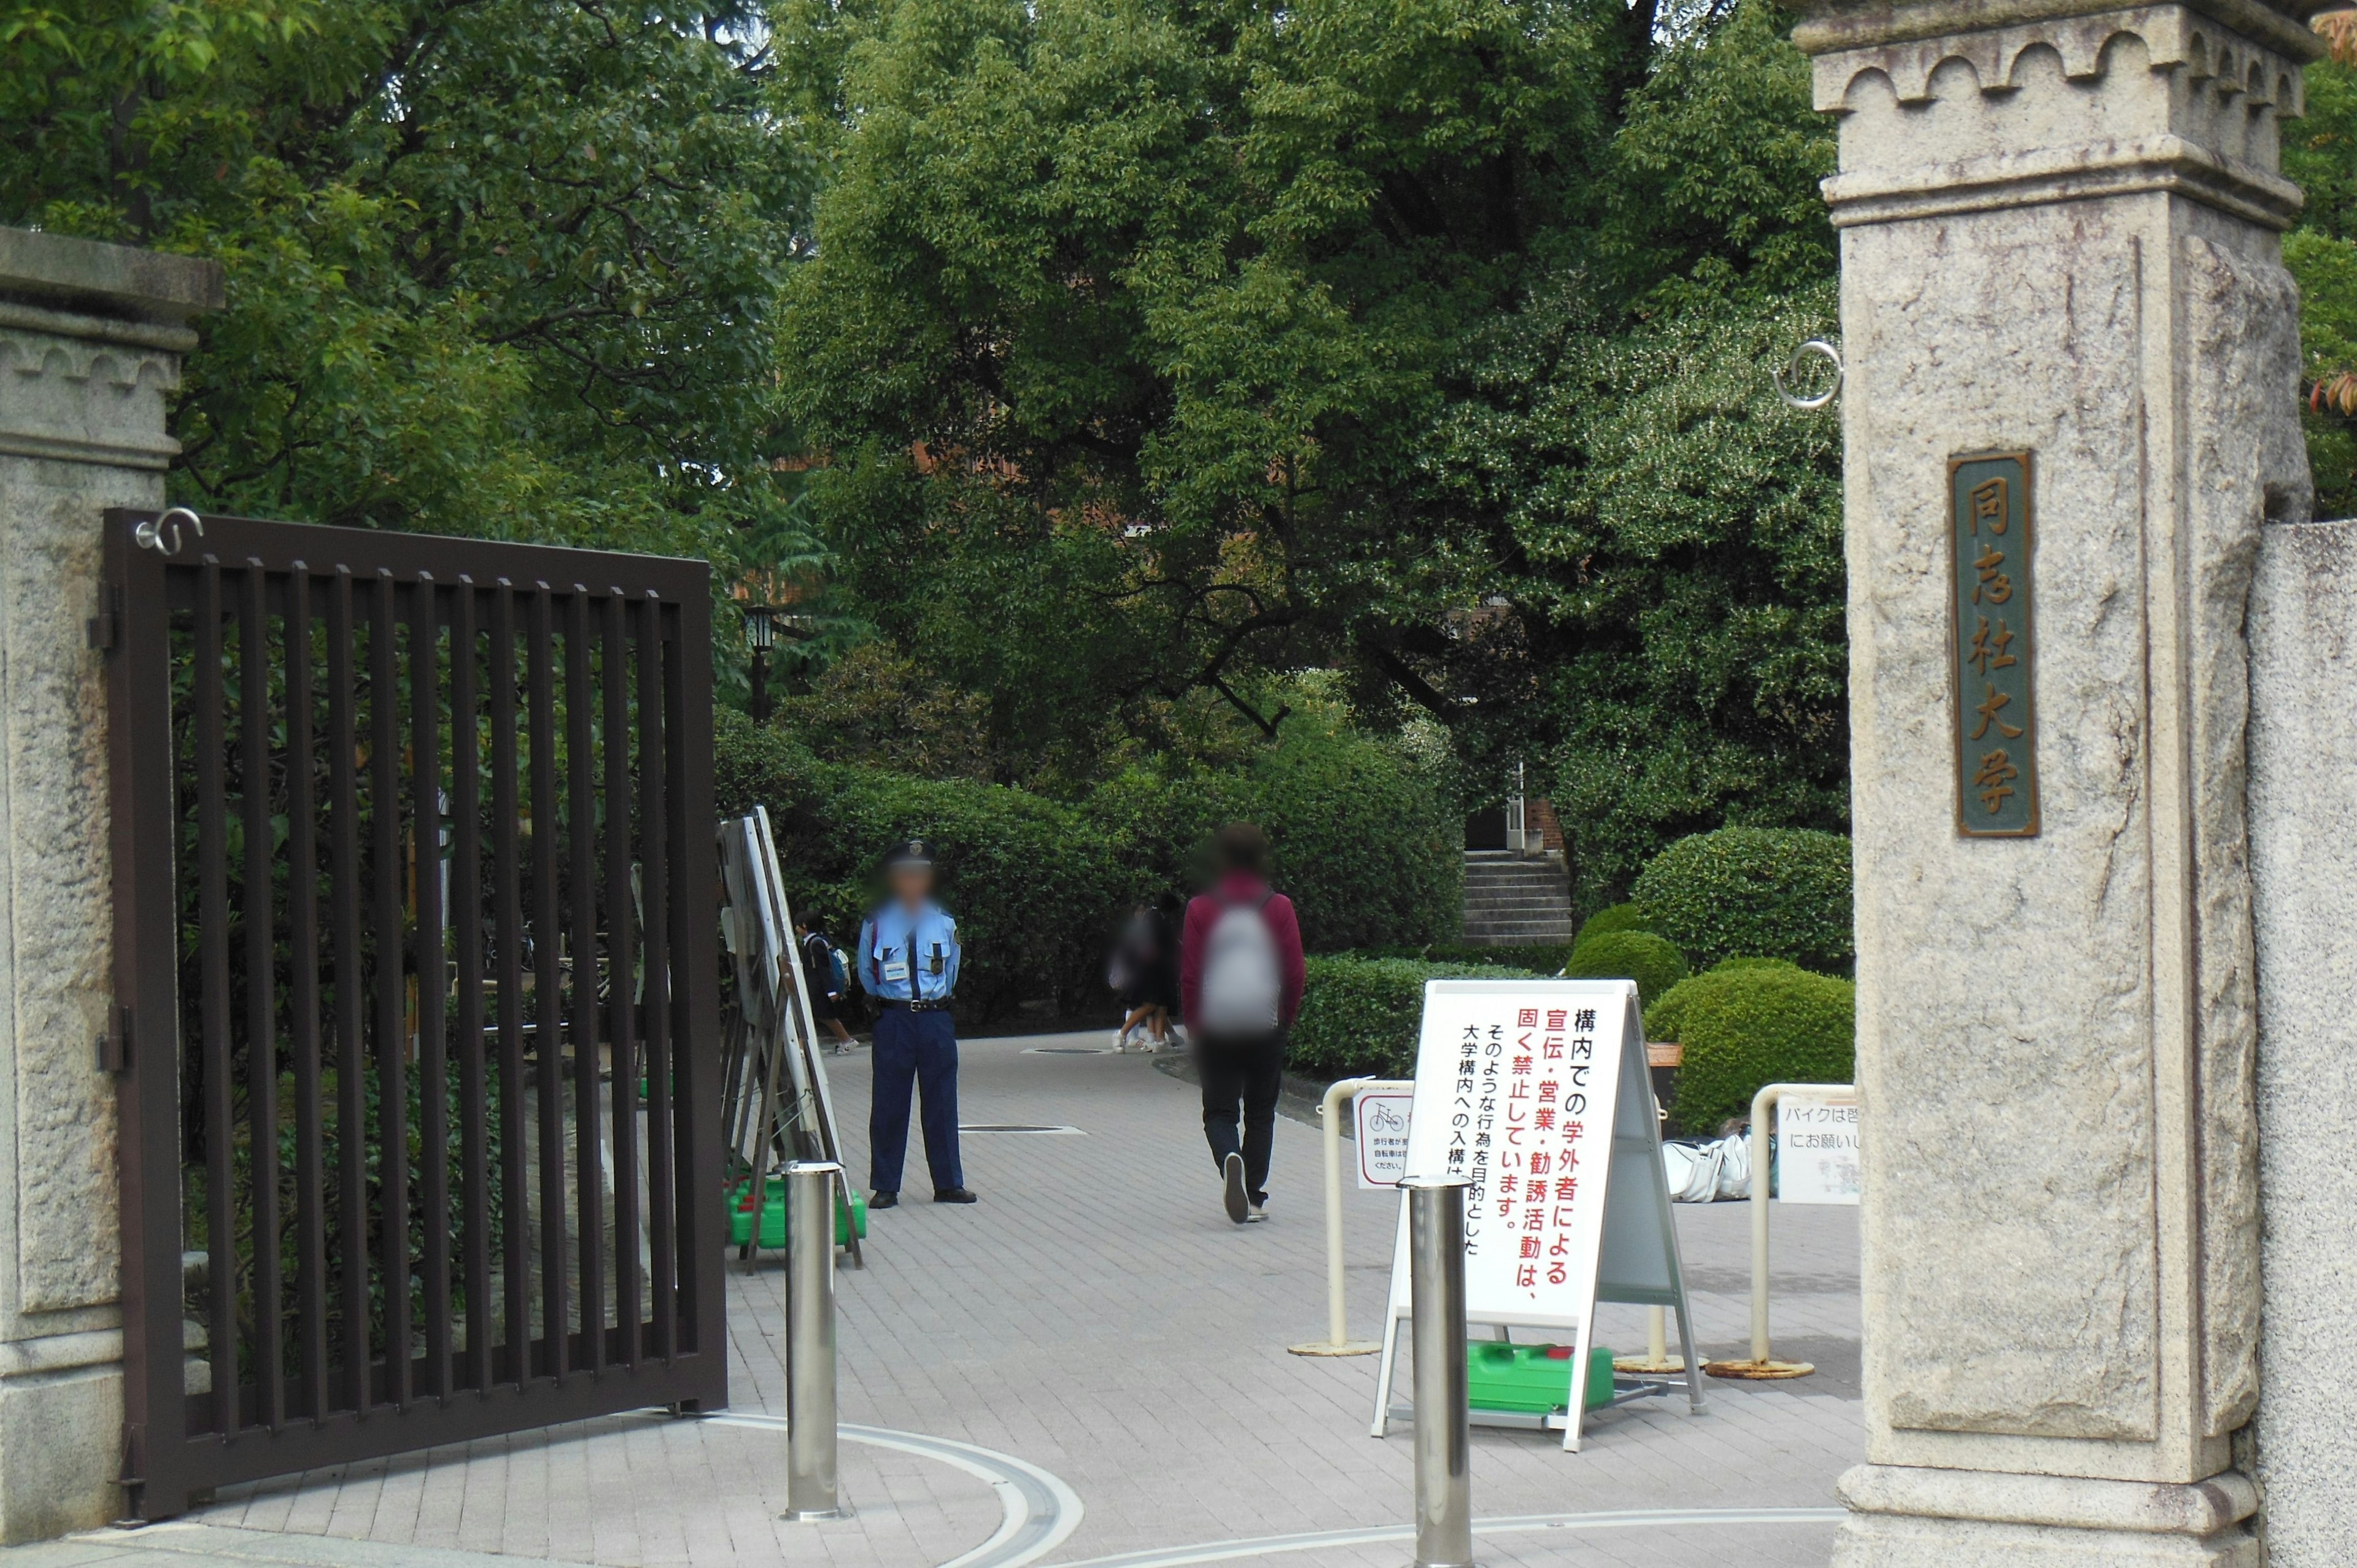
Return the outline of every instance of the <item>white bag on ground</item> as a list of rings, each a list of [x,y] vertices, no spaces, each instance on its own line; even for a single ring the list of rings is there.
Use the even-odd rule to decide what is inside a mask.
[[[1709,1202],[1720,1199],[1748,1199],[1750,1189],[1750,1159],[1748,1135],[1738,1134],[1719,1140],[1665,1143],[1663,1146],[1666,1182],[1673,1200],[1678,1202]]]

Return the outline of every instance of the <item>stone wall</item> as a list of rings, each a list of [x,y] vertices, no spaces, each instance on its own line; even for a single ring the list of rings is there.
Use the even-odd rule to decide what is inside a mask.
[[[2251,686],[2250,799],[2260,1035],[2257,1071],[2260,1173],[2266,1217],[2256,1458],[2265,1495],[2264,1526],[2272,1568],[2344,1568],[2357,1561],[2357,521],[2266,529],[2250,603]]]

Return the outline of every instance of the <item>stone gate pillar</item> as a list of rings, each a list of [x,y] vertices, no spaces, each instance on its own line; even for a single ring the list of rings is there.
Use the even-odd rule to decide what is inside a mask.
[[[2235,1439],[2255,1409],[2259,1300],[2252,913],[2244,820],[2245,603],[2263,521],[2305,518],[2310,491],[2297,416],[2297,301],[2277,246],[2302,198],[2276,171],[2278,122],[2299,113],[2313,0],[2218,0],[2108,10],[2067,0],[1797,0],[1819,108],[1839,117],[1840,171],[1824,187],[1840,235],[1861,1089],[1870,1128],[1864,1228],[1867,1463],[1847,1474],[1836,1562],[1849,1568],[2256,1563],[2254,1486],[2236,1468]]]
[[[90,647],[85,626],[97,610],[102,509],[163,505],[165,467],[178,447],[166,434],[167,401],[194,337],[186,318],[221,303],[221,276],[215,263],[0,228],[0,1541],[16,1542],[102,1523],[120,1511],[123,1417],[113,1087],[94,1055],[113,992],[103,656]]]

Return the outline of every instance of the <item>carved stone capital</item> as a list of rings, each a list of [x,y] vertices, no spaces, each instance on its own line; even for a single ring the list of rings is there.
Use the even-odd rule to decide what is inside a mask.
[[[1841,172],[1824,185],[1836,225],[1848,226],[2011,206],[2158,191],[2178,194],[2271,229],[2288,229],[2302,205],[2298,188],[2279,176],[2279,122],[2304,113],[2303,62],[2316,55],[2318,40],[2275,6],[2171,4],[2095,11],[1932,5],[1867,13],[1848,6],[1824,13],[1795,33],[1813,52],[1815,107],[1841,117]],[[1946,22],[1952,30],[1926,31],[1928,22]]]

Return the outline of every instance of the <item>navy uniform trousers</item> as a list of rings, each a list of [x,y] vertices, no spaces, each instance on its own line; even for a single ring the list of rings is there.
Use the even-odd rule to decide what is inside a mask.
[[[872,1106],[870,1125],[871,1187],[877,1191],[899,1191],[908,1148],[912,1089],[920,1095],[923,1140],[933,1188],[938,1192],[963,1187],[958,1141],[957,1083],[958,1053],[952,1016],[947,1010],[913,1011],[887,1004],[877,1019],[874,1036]]]

